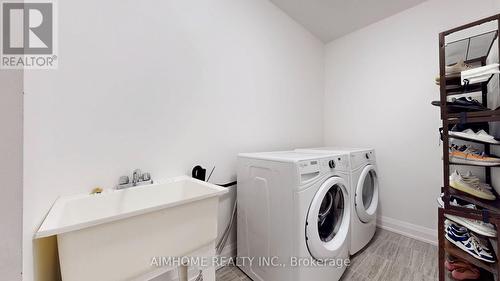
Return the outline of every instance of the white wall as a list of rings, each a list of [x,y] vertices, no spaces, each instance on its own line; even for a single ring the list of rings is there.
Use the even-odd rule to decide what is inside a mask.
[[[442,182],[441,146],[438,146],[440,121],[439,109],[430,105],[431,100],[439,100],[439,89],[434,84],[434,78],[439,72],[438,49],[438,33],[445,30],[494,14],[500,10],[499,0],[434,0],[427,2],[327,44],[326,65],[325,124],[325,141],[327,145],[371,146],[376,149],[381,181],[380,215],[382,224],[418,235],[426,235],[428,239],[436,238],[437,214],[436,201]]]
[[[88,0],[84,1],[59,1],[59,69],[54,71],[40,71],[25,73],[25,112],[24,281],[33,281],[32,237],[54,200],[61,195],[88,192],[95,186],[113,187],[121,175],[129,174],[136,167],[150,172],[156,180],[189,173],[194,164],[203,164],[206,168],[217,167],[211,181],[221,183],[234,180],[237,152],[284,149],[321,145],[323,134],[322,98],[324,90],[324,45],[267,0],[222,0],[108,1]],[[226,226],[232,203],[228,197],[221,202],[220,230]]]
[[[16,281],[21,280],[22,262],[22,193],[23,189],[22,180],[22,139],[23,123],[22,119],[23,103],[23,72],[12,70],[1,70],[0,73],[0,149],[0,225],[0,275],[2,280]]]

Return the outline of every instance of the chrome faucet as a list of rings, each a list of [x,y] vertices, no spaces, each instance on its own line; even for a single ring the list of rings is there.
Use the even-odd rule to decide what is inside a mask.
[[[123,189],[142,185],[153,184],[150,173],[142,173],[141,169],[137,169],[133,171],[132,178],[132,182],[130,182],[130,178],[127,176],[123,176],[119,178],[119,182],[116,188],[117,189]]]
[[[132,181],[132,185],[135,186],[139,183],[142,178],[142,171],[139,169],[137,169],[133,171]]]

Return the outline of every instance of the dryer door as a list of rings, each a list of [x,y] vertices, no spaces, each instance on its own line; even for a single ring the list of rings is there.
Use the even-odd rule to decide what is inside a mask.
[[[312,257],[318,260],[337,258],[339,253],[346,244],[349,232],[350,216],[349,196],[346,187],[347,183],[340,177],[330,177],[321,186],[312,200],[308,213],[306,225],[306,238],[307,246]]]
[[[356,189],[355,196],[356,212],[360,220],[365,223],[371,222],[375,219],[378,206],[379,188],[377,174],[375,166],[371,165],[367,165],[363,170],[359,178]]]

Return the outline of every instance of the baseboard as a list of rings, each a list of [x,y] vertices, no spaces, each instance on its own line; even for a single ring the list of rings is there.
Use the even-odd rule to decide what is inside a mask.
[[[393,232],[400,234],[404,236],[418,240],[424,242],[435,245],[438,243],[437,230],[424,227],[406,222],[391,218],[387,217],[378,217],[377,222],[377,227]]]

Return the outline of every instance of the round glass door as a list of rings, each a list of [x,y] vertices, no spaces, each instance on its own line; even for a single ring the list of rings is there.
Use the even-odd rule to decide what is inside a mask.
[[[378,205],[378,182],[377,173],[373,165],[369,165],[365,167],[360,176],[356,191],[355,197],[357,215],[361,221],[366,223],[371,221],[375,218]]]
[[[306,227],[306,236],[307,245],[312,256],[316,259],[325,259],[334,258],[337,253],[345,242],[348,235],[350,210],[349,203],[349,198],[346,187],[345,181],[339,177],[333,177],[326,180],[319,189],[312,201],[309,209]]]
[[[340,228],[344,211],[344,196],[340,186],[334,184],[328,191],[323,199],[321,203],[319,212],[318,217],[318,229],[321,241],[326,242],[331,241],[338,232]]]

